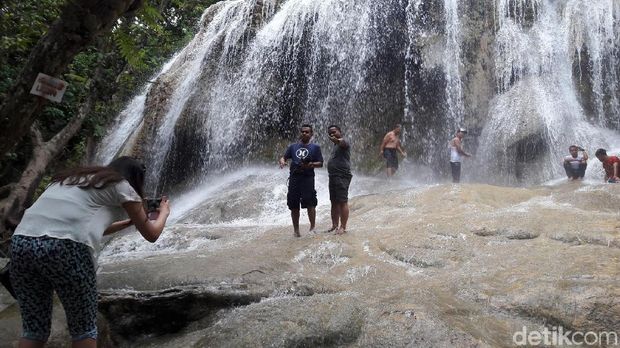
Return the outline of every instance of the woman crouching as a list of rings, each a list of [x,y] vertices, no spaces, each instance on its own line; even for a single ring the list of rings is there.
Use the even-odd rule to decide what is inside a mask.
[[[27,210],[12,237],[10,274],[21,312],[23,331],[19,344],[19,348],[34,347],[43,347],[50,334],[53,290],[57,293],[65,311],[73,348],[96,347],[97,331],[97,300],[95,256],[99,251],[102,237],[133,225],[148,242],[155,242],[162,232],[170,212],[168,199],[162,199],[157,219],[149,221],[143,207],[145,166],[131,157],[120,157],[105,167],[87,167],[68,170],[53,177],[52,182],[34,204]],[[130,219],[112,222],[120,206],[124,209]]]

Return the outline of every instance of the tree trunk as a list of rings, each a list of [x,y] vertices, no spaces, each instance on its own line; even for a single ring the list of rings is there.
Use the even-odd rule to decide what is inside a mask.
[[[92,43],[100,35],[107,32],[116,24],[119,17],[131,13],[142,6],[143,0],[75,0],[67,2],[59,19],[53,23],[46,35],[42,37],[31,53],[28,60],[0,109],[0,118],[2,125],[0,129],[0,160],[15,146],[28,131],[44,105],[46,101],[38,96],[30,95],[29,92],[39,72],[52,76],[58,77],[72,61],[75,55]]]
[[[92,91],[86,101],[81,107],[77,115],[58,133],[53,138],[46,142],[43,141],[41,133],[34,123],[31,128],[31,134],[33,149],[33,153],[31,158],[19,181],[14,187],[8,197],[0,201],[0,239],[4,240],[10,237],[11,232],[19,222],[26,208],[31,204],[31,200],[49,164],[62,150],[68,143],[73,136],[80,130],[84,120],[91,111],[94,103],[96,93]]]

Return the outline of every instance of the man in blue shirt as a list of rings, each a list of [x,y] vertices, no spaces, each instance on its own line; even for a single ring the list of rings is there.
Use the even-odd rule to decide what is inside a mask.
[[[310,142],[313,135],[313,130],[311,125],[305,124],[301,126],[300,141],[289,145],[285,153],[279,160],[280,169],[287,165],[287,160],[291,159],[289,182],[287,198],[287,204],[291,212],[291,216],[293,224],[295,237],[300,237],[299,226],[300,206],[308,211],[311,233],[315,228],[315,224],[316,212],[315,208],[318,203],[314,183],[314,168],[321,168],[323,165],[323,159],[320,146]]]

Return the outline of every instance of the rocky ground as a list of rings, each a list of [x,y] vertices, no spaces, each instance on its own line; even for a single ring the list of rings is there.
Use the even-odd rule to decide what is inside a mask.
[[[144,254],[103,262],[99,274],[102,347],[245,347],[266,346],[287,347],[310,346],[345,347],[514,347],[513,334],[527,326],[528,331],[561,326],[566,330],[620,332],[620,185],[587,185],[568,183],[551,187],[513,188],[482,185],[438,185],[355,197],[350,201],[351,217],[349,232],[342,236],[304,233],[296,240],[289,226],[270,225],[198,224],[190,217],[168,228],[166,238],[157,243],[171,244],[174,252]],[[0,347],[14,347],[19,331],[18,310],[2,292],[0,319]],[[66,336],[61,309],[57,309],[51,347],[61,347]],[[322,229],[329,228],[327,208],[318,211]]]

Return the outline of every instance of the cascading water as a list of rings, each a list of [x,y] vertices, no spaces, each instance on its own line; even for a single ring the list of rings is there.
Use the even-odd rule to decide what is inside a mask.
[[[448,107],[448,119],[451,123],[445,126],[450,130],[455,129],[460,126],[463,121],[463,103],[460,65],[462,61],[461,54],[461,43],[460,32],[462,29],[459,18],[458,0],[444,0],[444,15],[446,24],[445,27],[446,45],[444,51],[444,67],[446,78],[446,100]]]
[[[589,16],[582,13],[576,14],[574,9],[585,2],[576,0],[563,3],[543,0],[521,1],[499,0],[498,5],[495,62],[495,75],[497,83],[498,95],[494,97],[489,112],[489,119],[483,130],[480,141],[482,145],[478,152],[478,169],[492,182],[515,184],[521,182],[536,182],[559,175],[561,170],[561,158],[566,154],[569,145],[576,144],[591,149],[608,146],[601,131],[588,122],[578,96],[573,77],[574,33],[578,28],[585,29],[574,25],[575,16]],[[597,28],[606,23],[592,24],[590,28]],[[592,74],[593,79],[598,79],[597,74]]]
[[[112,161],[126,143],[133,133],[134,134],[140,126],[145,106],[147,89],[138,96],[133,98],[126,108],[118,116],[115,120],[114,124],[103,139],[101,143],[106,145],[101,147],[97,151],[95,158],[96,163],[104,165]]]
[[[149,182],[161,190],[188,181],[199,181],[209,172],[232,169],[244,163],[272,161],[294,137],[302,121],[313,123],[317,141],[327,147],[323,128],[332,123],[340,124],[353,144],[353,163],[358,169],[367,170],[380,167],[377,148],[383,134],[396,123],[405,123],[404,145],[413,158],[444,174],[447,168],[447,142],[458,125],[470,127],[477,144],[475,169],[465,168],[465,172],[491,181],[514,184],[540,182],[560,175],[558,160],[572,142],[591,148],[607,146],[601,127],[618,127],[619,4],[615,1],[488,0],[478,5],[456,0],[437,2],[422,0],[322,0],[228,0],[209,8],[203,17],[202,29],[185,49],[179,53],[168,72],[159,77],[147,96],[143,125],[132,151],[146,159],[150,166]]]

